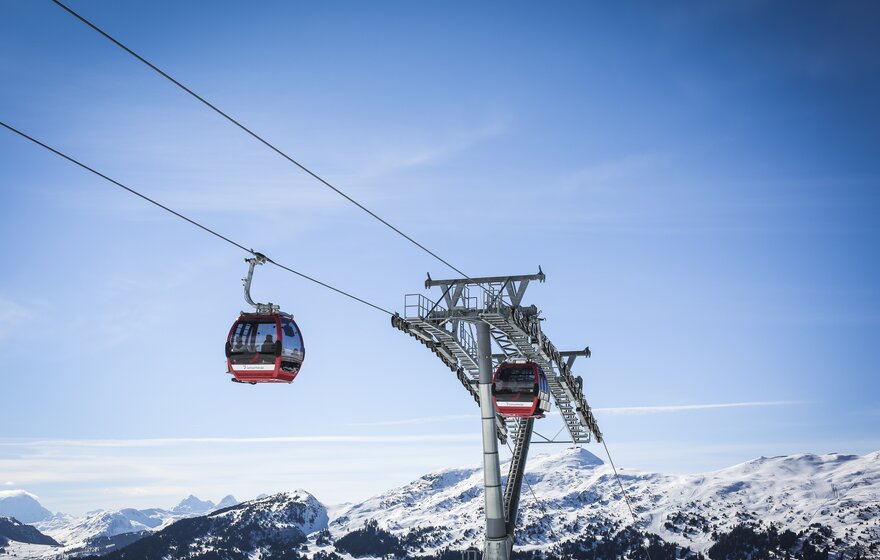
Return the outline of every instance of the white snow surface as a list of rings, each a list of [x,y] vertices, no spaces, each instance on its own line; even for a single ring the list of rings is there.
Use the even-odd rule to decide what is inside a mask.
[[[657,534],[665,540],[704,552],[712,543],[711,532],[725,533],[744,521],[774,523],[781,529],[801,530],[816,522],[831,527],[835,536],[855,545],[880,541],[880,451],[863,456],[837,454],[807,454],[757,459],[713,472],[691,475],[670,475],[628,470],[619,471],[643,530]],[[334,506],[329,510],[304,489],[263,497],[211,516],[238,524],[256,520],[262,525],[283,529],[295,526],[310,536],[309,551],[325,549],[315,545],[316,532],[328,527],[334,540],[363,527],[367,520],[376,520],[380,527],[402,537],[419,530],[420,554],[435,552],[447,546],[456,549],[481,546],[483,533],[483,476],[481,467],[443,469],[359,503]],[[532,456],[528,461],[517,526],[517,547],[522,550],[548,548],[560,540],[575,540],[602,527],[615,531],[633,523],[612,468],[584,449],[570,449],[558,454]],[[110,535],[146,529],[155,531],[182,517],[165,510],[121,510],[114,512],[98,511],[77,519],[59,515],[35,525],[70,549],[92,535]],[[60,553],[59,548],[29,546],[28,554],[39,549],[47,552],[19,557],[34,558]]]
[[[248,518],[259,517],[265,523],[269,523],[280,529],[295,527],[307,535],[327,528],[329,521],[326,508],[310,492],[300,489],[290,492],[284,492],[242,503],[242,507],[237,507],[229,510],[211,514],[210,517],[218,519],[226,518],[232,523],[236,523]],[[296,504],[302,504],[302,508],[291,507]]]
[[[59,552],[58,548],[45,545],[39,545],[22,543],[11,541],[5,547],[5,552],[10,558],[23,559],[21,560],[34,559],[53,558]]]
[[[703,551],[712,545],[711,531],[725,532],[744,521],[759,521],[798,531],[816,522],[832,527],[834,535],[855,542],[870,543],[880,538],[880,451],[864,456],[833,454],[762,458],[710,473],[694,475],[667,475],[620,469],[621,479],[639,519],[639,527],[672,542]],[[572,540],[591,532],[591,525],[622,528],[633,523],[612,468],[584,449],[570,449],[558,454],[531,457],[528,462],[517,527],[517,546],[523,550],[548,547],[556,540]],[[419,538],[428,553],[447,546],[457,549],[481,545],[483,520],[482,468],[440,470],[339,512],[329,527],[334,540],[361,527],[370,519],[399,536],[418,529],[441,528]]]

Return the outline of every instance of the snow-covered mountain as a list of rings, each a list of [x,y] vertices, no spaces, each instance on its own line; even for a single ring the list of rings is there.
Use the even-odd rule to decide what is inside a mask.
[[[51,538],[41,533],[33,527],[22,523],[13,518],[5,517],[0,517],[0,538],[7,540],[13,540],[18,542],[41,545],[56,546],[59,544]]]
[[[774,523],[778,528],[801,531],[816,523],[829,527],[835,536],[851,544],[880,543],[880,452],[861,457],[836,454],[762,458],[715,472],[699,475],[668,475],[629,471],[620,473],[643,530],[660,536],[664,541],[704,552],[714,543],[713,535],[725,533],[744,522]],[[570,449],[560,454],[534,457],[529,460],[517,527],[517,548],[522,551],[546,549],[553,544],[582,539],[603,531],[611,533],[631,524],[631,517],[611,468],[585,449]],[[462,549],[480,546],[482,538],[483,497],[481,468],[441,470],[344,510],[329,524],[332,541],[363,527],[369,520],[405,541],[416,535],[423,553],[438,554],[443,548]]]
[[[68,515],[60,514],[32,524],[38,529],[64,545],[66,549],[89,547],[93,540],[106,537],[113,537],[125,534],[160,530],[179,520],[204,514],[236,504],[234,496],[226,495],[216,507],[212,501],[203,501],[191,494],[170,510],[158,508],[140,509],[127,508],[119,510],[95,510],[81,517],[72,517]]]
[[[50,536],[67,547],[76,547],[85,545],[91,538],[115,536],[126,533],[159,529],[185,517],[184,515],[176,515],[166,510],[156,508],[141,510],[127,508],[115,511],[97,510],[78,518],[56,516],[52,519],[34,524],[37,529]]]
[[[233,495],[227,495],[221,499],[219,503],[215,506],[214,510],[218,510],[237,505],[239,503]]]
[[[585,449],[571,449],[557,454],[530,458],[521,502],[516,549],[522,553],[540,552],[554,558],[569,555],[584,558],[629,556],[649,540],[654,560],[697,556],[711,553],[713,558],[735,559],[751,556],[736,548],[746,543],[758,550],[775,550],[778,557],[821,558],[826,546],[833,557],[854,557],[857,548],[864,558],[880,558],[880,452],[862,456],[834,454],[761,458],[714,472],[697,475],[670,475],[624,470],[619,472],[640,522],[634,532],[629,510],[611,468]],[[481,547],[483,531],[483,483],[481,467],[440,470],[360,503],[334,507],[331,520],[326,508],[306,491],[278,494],[216,510],[205,516],[176,520],[163,517],[165,510],[125,510],[98,513],[68,524],[69,545],[77,535],[93,534],[89,547],[79,549],[79,553],[115,551],[108,558],[176,558],[183,554],[220,554],[225,558],[317,558],[331,560],[389,553],[409,558],[440,558],[455,551]],[[59,540],[59,532],[43,531]],[[44,553],[54,558],[58,548]],[[59,517],[42,523],[63,522]],[[130,533],[144,528],[152,532]]]
[[[13,490],[9,491],[0,491],[0,516],[7,517],[12,517],[23,523],[27,524],[45,520],[51,518],[53,514],[42,506],[39,502],[36,496],[22,490]]]
[[[213,552],[229,553],[235,558],[259,558],[275,554],[282,555],[306,541],[306,535],[315,533],[327,528],[328,518],[326,509],[314,496],[303,490],[286,492],[239,504],[204,516],[189,518],[175,523],[118,551],[107,555],[108,559],[130,559],[195,557]]]
[[[203,501],[193,495],[189,495],[170,511],[173,513],[179,515],[198,515],[207,513],[215,509],[215,505],[211,500]]]

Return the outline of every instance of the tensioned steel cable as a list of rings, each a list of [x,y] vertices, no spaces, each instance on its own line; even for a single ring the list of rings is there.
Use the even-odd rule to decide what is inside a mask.
[[[605,438],[603,438],[602,443],[604,447],[615,476],[620,487],[632,518],[634,526],[638,528],[638,520],[635,514],[629,498],[629,496],[623,485],[620,477],[612,459]],[[651,558],[648,546],[643,543],[643,547],[649,560],[651,560]]]
[[[635,526],[638,527],[638,521],[631,504],[628,494],[623,485],[606,443],[603,438],[602,442],[616,478],[622,492]],[[542,501],[536,494],[532,486],[523,475],[523,480],[526,484],[533,498],[537,503],[546,518],[547,512]],[[552,522],[548,525],[551,537],[558,542],[561,542],[555,535],[552,528]],[[648,547],[643,542],[643,547],[648,558],[648,560],[652,560]],[[513,455],[513,449],[508,441],[507,447]]]
[[[193,225],[242,250],[253,255],[257,255],[257,252],[176,211],[137,191],[79,161],[7,124],[0,120],[0,125],[37,145],[98,176],[107,181]],[[270,258],[266,257],[267,261],[302,278],[387,314],[393,315],[392,312],[342,290],[275,261]]]
[[[538,497],[533,488],[526,478],[525,474],[523,474],[523,482],[525,482],[533,498],[538,505],[544,517],[548,517],[547,511],[542,500]],[[561,544],[561,540],[558,538],[553,530],[552,521],[548,521],[548,527],[551,538],[558,544]],[[512,456],[515,455],[514,451],[509,442],[507,442],[507,446],[510,451]],[[508,478],[508,484],[510,484],[510,480]],[[510,460],[513,461],[513,456]]]
[[[190,95],[282,157],[371,216],[437,260],[463,276],[468,277],[465,273],[384,219],[308,168],[219,108],[132,50],[99,27],[58,0],[51,1],[88,26]]]

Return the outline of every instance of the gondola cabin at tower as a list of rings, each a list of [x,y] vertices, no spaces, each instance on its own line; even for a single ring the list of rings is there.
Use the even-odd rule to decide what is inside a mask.
[[[493,379],[492,394],[494,403],[499,414],[506,417],[524,417],[541,418],[550,408],[550,396],[548,383],[544,372],[536,363],[528,361],[516,362],[502,362],[496,370]]]
[[[290,383],[297,375],[304,359],[304,346],[301,332],[291,315],[279,311],[267,314],[255,313],[242,313],[237,321],[231,327],[226,344],[227,366],[235,381],[246,383]]]

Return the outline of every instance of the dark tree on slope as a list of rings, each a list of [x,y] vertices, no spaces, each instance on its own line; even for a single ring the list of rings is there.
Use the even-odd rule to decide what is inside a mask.
[[[829,549],[827,546],[820,548],[815,546],[809,542],[804,544],[802,551],[802,556],[803,560],[829,560]]]
[[[330,552],[319,551],[312,556],[312,560],[343,560],[343,558],[334,553]]]
[[[665,542],[657,535],[647,534],[628,528],[613,534],[608,533],[586,536],[579,539],[558,544],[549,550],[521,551],[514,548],[512,560],[648,560],[650,555],[650,560],[705,560],[704,556],[689,549],[680,549],[674,544]],[[461,560],[463,551],[446,548],[433,555],[421,555],[407,556],[413,560]]]
[[[43,534],[34,527],[20,522],[14,518],[8,517],[0,517],[0,537],[4,537],[11,540],[23,543],[58,546],[60,545],[55,540],[48,536]]]
[[[334,546],[337,551],[350,554],[355,557],[372,556],[383,556],[388,555],[403,556],[405,552],[397,537],[378,527],[378,523],[374,520],[367,520],[363,528],[352,532],[337,540]]]
[[[751,525],[740,524],[727,533],[717,535],[715,544],[707,550],[709,557],[713,560],[739,560],[745,558],[749,558],[753,560],[762,560],[770,558],[770,551],[778,548],[778,536],[773,525],[769,531],[762,531],[758,528]]]
[[[206,516],[181,520],[156,533],[137,541],[122,549],[102,557],[108,560],[159,560],[172,556],[197,560],[244,560],[250,557],[244,551],[251,551],[260,548],[269,550],[264,558],[273,558],[277,556],[279,560],[298,560],[299,556],[291,556],[290,552],[307,538],[298,528],[290,527],[280,530],[256,517],[245,518],[233,523],[224,518]]]
[[[562,543],[553,548],[550,554],[545,557],[549,559],[582,560],[600,560],[624,558],[632,560],[677,560],[682,557],[679,550],[674,544],[663,541],[658,535],[646,534],[628,527],[609,538],[597,539],[593,536],[586,536],[578,540]],[[699,554],[688,552],[687,558],[696,560],[702,558]]]
[[[828,560],[831,554],[831,546],[835,543],[830,527],[822,526],[811,527],[813,531],[808,535],[798,535],[789,530],[780,533],[773,523],[767,529],[759,524],[743,524],[735,527],[729,532],[715,536],[715,544],[707,551],[712,560],[739,560],[745,558],[753,560],[765,560],[779,558],[789,558],[799,560]],[[847,551],[846,557],[855,557],[861,554],[856,546]],[[842,551],[838,549],[838,554]]]
[[[321,546],[329,546],[332,542],[332,538],[330,533],[328,529],[323,529],[316,535],[316,545]]]

